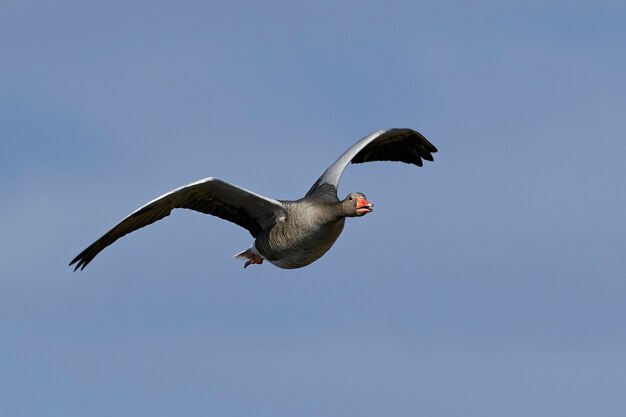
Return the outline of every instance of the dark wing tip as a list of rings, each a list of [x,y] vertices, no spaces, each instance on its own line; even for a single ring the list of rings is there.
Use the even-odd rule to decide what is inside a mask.
[[[80,268],[81,272],[87,264],[89,262],[85,262],[85,259],[80,255],[79,255],[71,261],[68,266],[72,267],[72,265],[76,264],[74,268],[73,272],[75,272]]]
[[[102,249],[96,249],[96,244],[99,242],[97,241],[84,250],[71,261],[68,266],[71,266],[75,264],[74,271],[75,272],[80,269],[82,271],[95,257]]]
[[[357,154],[353,158],[350,162],[355,164],[373,161],[397,161],[412,164],[421,167],[423,166],[423,160],[434,161],[433,153],[437,153],[438,149],[420,133],[414,130],[406,128],[395,128],[386,131],[374,139]]]
[[[438,149],[423,135],[419,132],[411,129],[399,129],[408,131],[409,136],[414,136],[417,140],[417,149],[421,151],[420,154],[421,157],[430,161],[434,160],[431,154],[438,152]]]
[[[74,273],[78,269],[80,265],[80,255],[79,255],[73,259],[73,260],[67,265],[71,267],[72,265],[76,264],[75,268],[74,269]],[[79,263],[77,263],[78,261]]]

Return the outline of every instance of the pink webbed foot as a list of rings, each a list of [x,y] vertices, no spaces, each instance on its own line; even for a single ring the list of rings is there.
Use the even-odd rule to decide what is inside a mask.
[[[261,264],[263,263],[263,259],[261,256],[257,255],[252,255],[249,259],[244,265],[244,269],[253,264]]]

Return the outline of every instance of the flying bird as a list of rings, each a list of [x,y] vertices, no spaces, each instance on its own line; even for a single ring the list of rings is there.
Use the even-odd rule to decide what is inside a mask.
[[[373,211],[373,205],[362,192],[351,192],[341,201],[337,195],[337,188],[342,174],[348,163],[361,163],[375,161],[397,161],[422,166],[424,160],[433,161],[433,155],[438,150],[420,133],[411,129],[394,128],[371,133],[353,145],[324,171],[303,198],[291,201],[272,199],[218,179],[210,177],[183,186],[158,197],[135,211],[84,250],[70,262],[70,266],[75,264],[74,270],[83,269],[105,248],[123,236],[166,217],[176,208],[185,208],[216,216],[234,223],[248,230],[255,239],[251,247],[233,256],[245,260],[244,269],[253,264],[262,264],[265,259],[279,268],[292,269],[307,266],[321,257],[330,249],[343,230],[346,217],[361,217]]]

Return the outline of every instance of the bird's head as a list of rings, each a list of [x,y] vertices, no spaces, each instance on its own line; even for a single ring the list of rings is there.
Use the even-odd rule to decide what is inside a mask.
[[[359,217],[364,215],[373,211],[373,204],[368,201],[363,193],[356,192],[352,192],[343,200],[342,205],[344,206],[344,210],[349,217]]]

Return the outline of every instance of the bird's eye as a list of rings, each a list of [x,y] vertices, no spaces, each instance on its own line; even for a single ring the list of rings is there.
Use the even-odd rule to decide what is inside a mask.
[[[349,196],[349,200],[352,201],[353,199],[353,197],[351,196]]]

